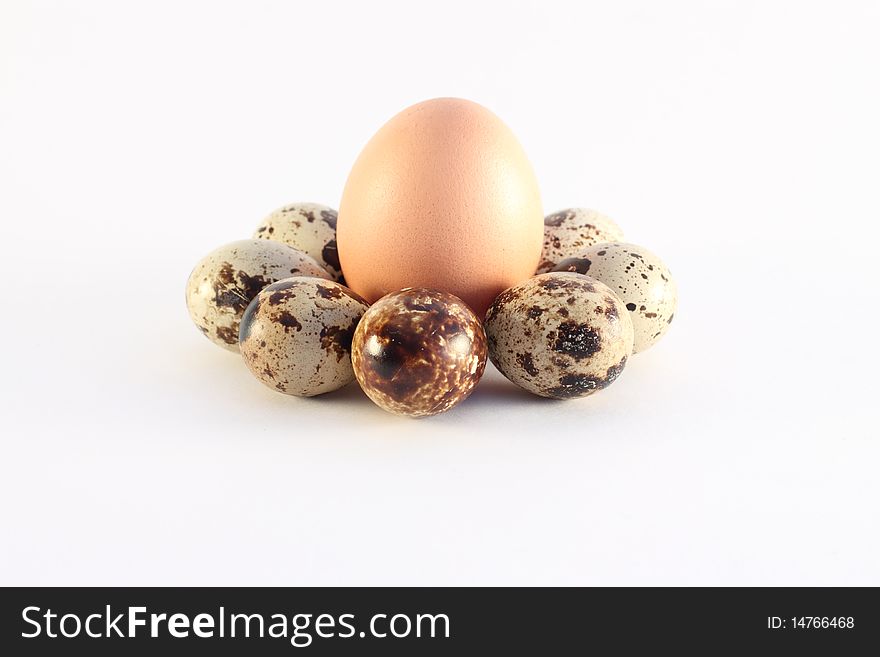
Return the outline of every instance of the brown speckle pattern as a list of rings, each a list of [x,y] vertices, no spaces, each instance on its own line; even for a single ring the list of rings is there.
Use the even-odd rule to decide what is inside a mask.
[[[677,306],[677,289],[668,268],[657,256],[641,246],[620,242],[611,242],[587,248],[576,257],[565,259],[556,266],[554,271],[566,271],[586,274],[606,284],[624,304],[633,324],[634,332],[634,354],[645,350],[657,342],[668,330]]]
[[[294,276],[268,286],[251,302],[241,323],[240,338],[241,352],[245,363],[255,377],[269,387],[285,394],[300,396],[314,396],[335,390],[354,380],[351,364],[351,344],[355,328],[368,307],[367,303],[353,292],[333,281]]]
[[[265,286],[294,274],[329,279],[330,275],[311,257],[284,244],[253,239],[234,242],[223,246],[210,253],[198,263],[189,277],[186,288],[187,307],[194,324],[213,342],[231,351],[238,351],[239,322],[249,303]]]
[[[367,395],[380,407],[395,414],[416,417],[431,416],[448,410],[467,398],[483,374],[487,355],[486,339],[481,322],[463,301],[448,293],[419,288],[408,288],[380,298],[365,314],[355,333],[352,351],[353,366],[358,381]]]
[[[323,266],[334,280],[340,281],[342,274],[338,254],[336,238],[337,211],[326,206],[313,203],[295,203],[283,207],[270,214],[258,225],[253,238],[277,241],[295,248],[311,256]]]
[[[545,216],[544,240],[541,260],[536,273],[544,273],[551,270],[563,259],[577,255],[585,249],[595,244],[623,239],[623,232],[612,220],[594,210],[579,208],[571,208]]]
[[[502,293],[488,310],[485,323],[491,361],[508,379],[527,390],[542,396],[560,399],[569,399],[588,395],[613,383],[621,373],[632,350],[633,330],[629,315],[624,306],[603,283],[575,273],[547,273],[528,280]],[[536,305],[546,310],[539,314],[531,311]]]

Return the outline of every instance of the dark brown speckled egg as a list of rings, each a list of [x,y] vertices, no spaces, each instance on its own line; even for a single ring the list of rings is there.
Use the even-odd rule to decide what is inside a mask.
[[[421,288],[407,288],[382,297],[367,310],[356,329],[352,345],[352,362],[355,375],[364,392],[381,408],[395,414],[413,417],[431,416],[449,410],[469,396],[484,372],[487,356],[486,338],[481,322],[465,303],[457,297],[448,293]]]

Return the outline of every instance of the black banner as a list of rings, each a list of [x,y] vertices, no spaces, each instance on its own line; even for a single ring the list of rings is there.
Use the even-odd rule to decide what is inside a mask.
[[[62,655],[73,650],[91,655],[295,654],[332,655],[358,654],[423,655],[471,654],[479,650],[525,654],[574,654],[599,648],[619,654],[637,650],[694,654],[715,654],[718,649],[784,651],[777,654],[854,654],[877,650],[879,606],[875,589],[602,589],[320,588],[10,588],[2,590],[0,655]]]

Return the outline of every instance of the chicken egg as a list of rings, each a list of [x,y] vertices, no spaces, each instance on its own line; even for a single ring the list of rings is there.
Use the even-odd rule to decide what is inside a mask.
[[[361,152],[350,173],[340,202],[337,236],[340,260],[347,284],[370,302],[404,287],[421,287],[449,292],[465,301],[480,318],[498,292],[531,276],[538,264],[543,236],[543,216],[537,181],[524,151],[509,128],[489,110],[465,99],[441,98],[416,104],[394,117],[377,132]]]

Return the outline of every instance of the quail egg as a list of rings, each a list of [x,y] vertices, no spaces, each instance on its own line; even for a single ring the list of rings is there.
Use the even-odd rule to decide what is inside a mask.
[[[658,341],[668,329],[673,319],[677,304],[677,287],[667,267],[657,256],[641,246],[619,242],[613,242],[593,246],[584,250],[576,257],[565,259],[557,265],[554,271],[568,271],[587,275],[608,285],[618,298],[622,300],[631,318],[634,330],[634,353],[644,351]]]
[[[485,322],[490,358],[495,365],[508,379],[534,394],[557,399],[570,399],[589,395],[608,386],[616,380],[624,368],[633,346],[633,329],[629,315],[622,303],[606,285],[593,279],[573,273],[546,273],[530,279],[501,293],[490,307]]]
[[[329,279],[330,275],[311,257],[284,244],[259,240],[243,240],[227,244],[211,252],[196,265],[188,280],[186,288],[186,302],[191,319],[204,334],[215,343],[231,351],[239,351],[239,323],[244,312],[251,300],[266,286],[278,280],[297,274]]]
[[[365,313],[355,333],[352,348],[352,361],[357,380],[368,397],[383,409],[395,414],[414,417],[430,416],[449,410],[469,396],[484,372],[487,353],[485,334],[481,322],[463,301],[451,294],[422,288],[407,288],[381,298]]]
[[[272,240],[286,244],[311,256],[328,271],[333,279],[338,281],[342,274],[338,255],[336,237],[337,212],[330,207],[313,203],[295,203],[283,207],[273,212],[260,223],[254,234],[254,238]]]
[[[272,284],[262,290],[249,305],[241,321],[240,348],[245,363],[254,376],[264,384],[285,394],[309,397],[336,390],[354,380],[351,362],[351,343],[354,332],[362,316],[369,306],[363,299],[341,284],[332,281],[306,277],[292,277]]]
[[[591,209],[571,208],[547,215],[544,220],[544,239],[541,260],[537,270],[538,274],[552,270],[557,263],[565,258],[579,254],[583,249],[598,243],[623,239],[623,232],[611,219]]]

